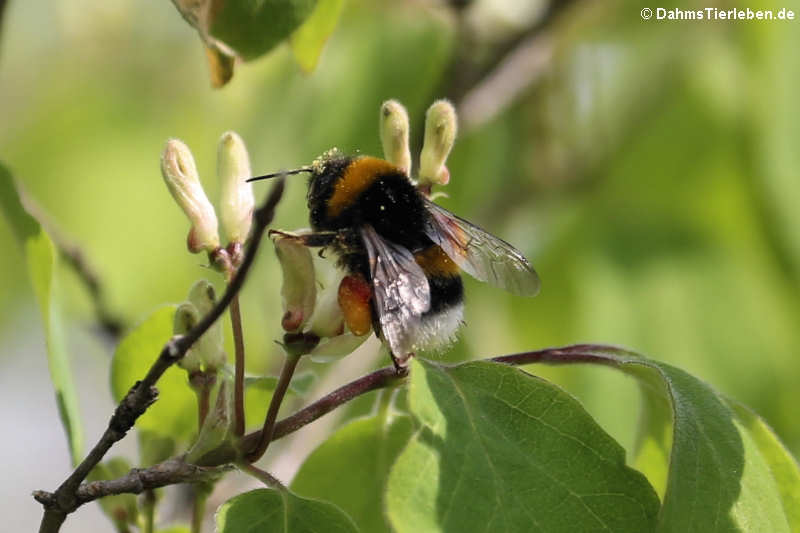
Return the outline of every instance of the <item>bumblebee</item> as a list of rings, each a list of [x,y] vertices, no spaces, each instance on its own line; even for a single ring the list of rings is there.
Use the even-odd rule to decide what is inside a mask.
[[[535,296],[540,286],[539,277],[526,258],[511,245],[434,203],[418,190],[403,170],[382,159],[366,156],[346,156],[332,149],[309,166],[290,171],[253,178],[249,181],[287,174],[309,173],[307,202],[312,233],[295,237],[306,245],[333,251],[341,268],[348,272],[339,289],[339,302],[349,328],[356,334],[366,333],[371,325],[390,350],[395,366],[404,367],[409,357],[421,350],[439,349],[452,343],[463,320],[464,293],[460,270],[480,280],[524,296]]]

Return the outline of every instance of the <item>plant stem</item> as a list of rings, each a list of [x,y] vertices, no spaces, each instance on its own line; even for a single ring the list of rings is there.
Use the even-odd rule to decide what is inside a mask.
[[[270,440],[277,440],[297,430],[330,412],[339,406],[362,394],[401,382],[408,374],[407,368],[400,372],[393,367],[386,367],[364,376],[335,390],[308,406],[276,423]],[[196,461],[198,465],[210,466],[228,463],[236,460],[230,450],[220,448],[209,452]],[[258,445],[262,435],[260,431],[247,434],[242,440],[240,448],[246,453],[253,453]]]
[[[238,465],[241,470],[249,474],[263,482],[266,485],[271,488],[280,489],[285,490],[285,486],[276,478],[267,472],[249,463],[243,463]]]
[[[212,372],[198,372],[190,375],[189,382],[197,397],[198,407],[198,432],[201,431],[204,423],[209,411],[211,393],[216,382],[216,375]]]
[[[247,460],[251,463],[257,461],[266,451],[273,436],[278,412],[300,357],[299,355],[291,354],[287,354],[283,365],[277,386],[272,396],[258,442],[256,446],[247,456]]]
[[[235,350],[234,394],[234,432],[235,436],[240,437],[245,433],[244,388],[245,362],[245,352],[238,295],[231,300],[230,313]]]
[[[155,511],[156,498],[153,490],[146,490],[143,495],[142,509],[143,513],[143,521],[141,533],[154,533]]]

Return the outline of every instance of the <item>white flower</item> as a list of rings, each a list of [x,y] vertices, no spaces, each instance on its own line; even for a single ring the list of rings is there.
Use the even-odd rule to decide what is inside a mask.
[[[346,276],[328,260],[320,258],[294,237],[308,231],[302,230],[296,233],[274,232],[273,239],[283,274],[282,294],[284,310],[282,325],[287,332],[283,340],[292,345],[291,349],[301,351],[303,355],[311,355],[313,360],[326,361],[350,354],[370,336],[371,327],[357,335],[348,329],[339,301],[340,288]]]
[[[316,285],[314,265],[309,248],[292,238],[292,234],[277,232],[273,234],[273,241],[278,259],[282,270],[283,280],[281,291],[284,314],[282,320],[282,326],[286,331],[291,333],[300,332],[310,319],[316,303]]]

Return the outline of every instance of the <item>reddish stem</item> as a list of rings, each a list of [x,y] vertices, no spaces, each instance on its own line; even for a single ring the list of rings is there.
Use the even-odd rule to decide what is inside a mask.
[[[239,437],[244,435],[246,425],[244,405],[245,350],[244,345],[243,334],[238,296],[236,296],[231,300],[230,307],[230,314],[235,350],[234,391],[234,434]]]

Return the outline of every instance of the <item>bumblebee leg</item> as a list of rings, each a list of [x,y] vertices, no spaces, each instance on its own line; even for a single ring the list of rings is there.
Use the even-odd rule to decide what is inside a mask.
[[[408,363],[411,357],[415,355],[412,351],[403,356],[399,356],[392,351],[381,330],[380,323],[376,315],[374,315],[372,327],[376,335],[381,342],[381,351],[388,355],[391,359],[397,375],[402,377],[408,373]],[[374,304],[374,299],[372,301]]]
[[[329,245],[339,237],[339,232],[327,231],[304,234],[297,234],[271,229],[268,233],[269,236],[277,235],[283,238],[292,240],[308,247],[321,247],[323,248]]]
[[[416,354],[412,353],[409,353],[404,356],[397,356],[392,352],[390,350],[390,355],[397,374],[404,374],[408,372],[408,363],[411,358]]]

